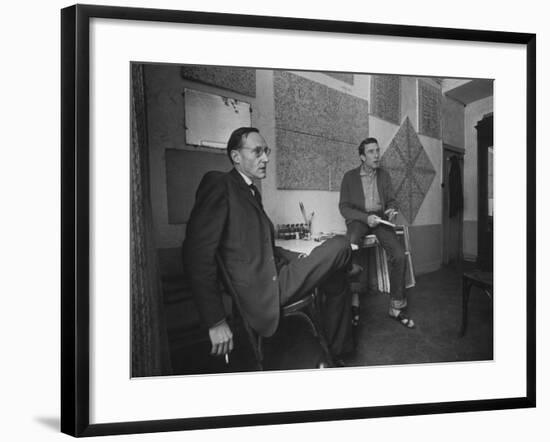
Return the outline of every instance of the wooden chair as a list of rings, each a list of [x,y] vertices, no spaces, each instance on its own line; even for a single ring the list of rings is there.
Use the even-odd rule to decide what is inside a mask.
[[[226,368],[223,359],[210,357],[208,350],[212,348],[207,327],[202,323],[183,264],[181,247],[158,249],[158,260],[161,277],[165,322],[173,373],[178,375],[191,374],[202,374],[219,372]],[[229,317],[233,316],[232,307],[233,302],[228,294],[222,297],[224,308]]]
[[[324,353],[328,367],[333,366],[333,359],[324,334],[320,318],[319,293],[315,291],[290,304],[281,307],[280,320],[294,316],[304,319],[309,326],[313,334],[318,340]],[[246,334],[251,345],[254,354],[256,365],[259,370],[263,370],[263,337],[257,334],[248,323],[244,317],[240,300],[231,282],[231,280],[221,257],[217,253],[216,260],[222,282],[226,290],[232,298],[234,305],[242,320]]]
[[[375,248],[377,284],[378,292],[387,294],[390,293],[390,285],[389,270],[387,260],[387,255],[374,234],[365,235],[362,247],[365,248]],[[414,287],[416,283],[412,259],[408,229],[407,225],[396,225],[395,230],[398,238],[402,240],[405,252],[406,260],[406,269],[405,288],[409,288]]]
[[[472,271],[463,273],[462,286],[462,325],[461,323],[460,337],[464,336],[467,325],[468,305],[469,297],[472,286],[475,286],[479,288],[493,301],[493,272]]]

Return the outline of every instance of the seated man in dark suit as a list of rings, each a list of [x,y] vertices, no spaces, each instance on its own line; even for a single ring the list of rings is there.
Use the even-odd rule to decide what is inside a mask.
[[[388,255],[390,275],[390,300],[389,315],[397,320],[407,328],[414,328],[414,321],[404,314],[407,303],[405,288],[406,262],[404,250],[396,235],[395,231],[392,227],[379,222],[385,218],[391,222],[397,213],[397,207],[390,175],[383,169],[379,168],[380,156],[380,149],[376,138],[368,138],[361,142],[358,148],[360,158],[362,163],[358,168],[348,171],[343,178],[340,193],[339,209],[346,222],[348,235],[352,244],[360,245],[365,235],[374,234]],[[354,322],[358,321],[358,295],[354,293]]]
[[[190,278],[191,289],[202,319],[209,328],[209,334],[212,345],[212,354],[219,355],[228,354],[233,348],[233,334],[227,322],[217,280],[216,253],[220,254],[242,305],[244,318],[257,333],[266,337],[273,335],[278,327],[280,307],[300,299],[319,285],[326,295],[324,322],[326,335],[331,352],[337,359],[352,350],[349,285],[346,274],[351,265],[351,250],[349,240],[342,236],[328,240],[305,256],[275,246],[273,225],[264,211],[260,194],[251,179],[265,179],[270,149],[257,129],[247,127],[235,130],[228,141],[227,153],[234,167],[229,173],[209,172],[203,177],[196,193],[196,199],[187,227],[183,249],[186,271]]]

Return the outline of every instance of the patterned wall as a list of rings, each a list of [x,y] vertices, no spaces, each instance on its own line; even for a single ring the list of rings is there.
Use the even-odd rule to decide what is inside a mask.
[[[189,65],[181,67],[181,72],[182,78],[211,85],[243,94],[252,97],[256,97],[256,70],[248,68],[230,67],[202,66]]]
[[[436,174],[434,167],[424,149],[417,134],[407,116],[382,157],[382,166],[390,173],[400,211],[409,223],[413,223]]]
[[[345,171],[355,167],[357,162],[357,146],[361,140],[368,136],[368,101],[285,71],[275,71],[274,77],[275,118],[277,155],[277,185],[278,189],[338,190]]]
[[[428,136],[441,139],[441,117],[442,97],[441,90],[425,81],[419,80],[418,85],[419,115],[419,133]]]
[[[373,115],[395,124],[399,125],[401,121],[401,77],[392,75],[373,75],[371,78],[371,111]]]

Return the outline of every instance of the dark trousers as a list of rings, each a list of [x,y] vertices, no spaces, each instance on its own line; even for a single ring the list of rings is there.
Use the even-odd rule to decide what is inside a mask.
[[[385,251],[388,257],[388,261],[390,277],[390,304],[392,308],[399,309],[405,308],[407,304],[405,293],[406,259],[404,250],[393,228],[382,223],[372,229],[366,224],[359,221],[353,221],[347,225],[347,234],[352,244],[360,245],[365,235],[374,234]],[[354,251],[352,259],[357,260],[357,255]]]
[[[283,306],[299,299],[317,287],[325,296],[321,314],[325,332],[331,352],[336,357],[352,351],[353,347],[351,331],[351,295],[346,273],[351,261],[351,250],[349,240],[343,236],[339,236],[330,239],[314,249],[308,256],[294,259],[280,268],[279,275],[280,302]]]

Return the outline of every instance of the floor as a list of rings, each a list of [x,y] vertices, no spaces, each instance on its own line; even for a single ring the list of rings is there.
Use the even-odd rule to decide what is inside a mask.
[[[452,268],[444,268],[436,272],[418,277],[416,286],[408,290],[409,307],[408,312],[409,316],[414,319],[416,326],[411,330],[404,327],[387,316],[388,304],[387,296],[376,294],[369,294],[362,297],[361,319],[357,334],[357,353],[349,365],[389,365],[419,363],[489,360],[493,359],[493,323],[492,302],[483,292],[476,288],[472,288],[468,311],[468,327],[464,336],[459,336],[462,314],[462,299],[461,280],[462,272]]]
[[[435,272],[417,277],[416,286],[406,291],[409,301],[408,315],[417,323],[415,329],[408,329],[388,317],[388,296],[375,292],[364,293],[361,297],[361,320],[355,331],[356,353],[346,360],[346,366],[365,366],[489,360],[493,359],[493,302],[481,291],[473,286],[470,296],[468,326],[464,337],[459,336],[462,313],[461,277],[463,272],[471,269],[472,265],[465,264],[455,267],[445,267]],[[265,353],[264,368],[270,370],[281,370],[311,368],[316,367],[322,359],[320,349],[304,322],[298,318],[285,320],[275,337],[265,341]],[[229,366],[222,358],[208,357],[206,364],[197,372],[231,372],[256,370],[243,330],[236,330],[239,349],[231,354]],[[181,368],[185,362],[180,358],[174,358],[173,363],[175,371],[181,373],[190,372]]]

